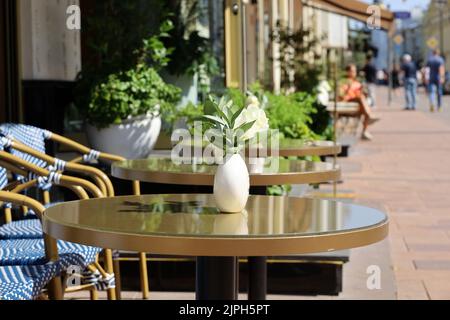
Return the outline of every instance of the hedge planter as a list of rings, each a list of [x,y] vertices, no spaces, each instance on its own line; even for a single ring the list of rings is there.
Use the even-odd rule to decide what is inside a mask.
[[[147,158],[150,154],[157,140],[161,130],[161,117],[149,115],[132,118],[125,120],[120,124],[113,124],[106,128],[99,129],[87,123],[87,134],[91,147],[100,151],[122,156],[128,159],[138,159]]]

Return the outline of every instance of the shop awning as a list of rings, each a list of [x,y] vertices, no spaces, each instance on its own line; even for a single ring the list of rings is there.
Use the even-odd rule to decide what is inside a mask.
[[[355,0],[311,0],[307,1],[303,1],[305,6],[310,6],[326,11],[349,17],[359,21],[366,22],[368,18],[372,16],[373,13],[369,10],[370,4]],[[381,28],[389,31],[393,29],[394,23],[394,15],[391,11],[381,8],[380,17]]]

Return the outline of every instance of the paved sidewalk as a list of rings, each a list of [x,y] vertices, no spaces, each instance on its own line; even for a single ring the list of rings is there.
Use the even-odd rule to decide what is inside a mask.
[[[389,214],[391,221],[390,238],[391,255],[396,281],[398,299],[450,299],[450,96],[445,98],[446,111],[439,113],[430,114],[425,96],[422,92],[420,110],[415,112],[403,111],[403,99],[401,89],[391,106],[381,106],[376,113],[383,119],[370,130],[375,137],[372,142],[359,142],[352,150],[349,158],[340,160],[343,170],[344,184],[339,188],[355,190],[358,202],[378,207],[383,206]],[[378,100],[380,104],[387,102],[387,90],[380,87]]]

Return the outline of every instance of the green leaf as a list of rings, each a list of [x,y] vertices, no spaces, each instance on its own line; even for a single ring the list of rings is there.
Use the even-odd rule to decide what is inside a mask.
[[[211,123],[218,124],[224,126],[228,125],[220,118],[216,116],[206,115],[205,115],[201,117],[204,121],[209,122],[213,122]]]
[[[214,107],[217,114],[218,114],[220,118],[222,118],[228,127],[231,128],[231,125],[227,115],[225,114],[217,104],[213,103],[213,107]]]
[[[242,130],[244,133],[244,134],[250,129],[251,129],[256,122],[256,121],[256,120],[249,123],[245,123],[236,129],[235,132]]]
[[[244,110],[245,108],[243,107],[241,108],[233,114],[233,115],[230,121],[230,128],[234,128],[235,124],[235,123],[237,119],[241,114]]]

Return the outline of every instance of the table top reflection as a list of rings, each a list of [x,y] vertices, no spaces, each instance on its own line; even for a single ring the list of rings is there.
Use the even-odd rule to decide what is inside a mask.
[[[342,149],[341,145],[332,141],[308,141],[297,139],[281,139],[279,143],[279,150],[278,155],[283,157],[294,156],[302,157],[307,156],[320,156],[333,155],[341,153]],[[268,148],[268,156],[270,156],[270,148]]]
[[[178,164],[174,162],[169,158],[163,157],[152,158],[137,160],[129,160],[113,163],[112,168],[112,175],[118,178],[129,180],[138,180],[147,182],[186,185],[193,185],[212,186],[214,183],[214,177],[217,167],[216,165],[198,164],[194,161],[190,164]],[[271,157],[263,159],[264,163],[248,163],[250,175],[250,185],[255,186],[262,186],[286,184],[299,184],[320,183],[330,181],[339,181],[341,174],[340,167],[331,163],[295,160]]]
[[[297,254],[345,249],[366,245],[379,241],[387,235],[388,221],[385,214],[375,209],[328,200],[287,197],[251,196],[244,211],[236,214],[226,214],[218,212],[213,195],[145,195],[85,200],[59,204],[46,210],[43,220],[44,231],[55,238],[98,247],[164,254],[203,256],[264,256],[286,254]]]
[[[260,147],[256,148],[248,147],[245,152],[246,156],[252,155],[277,156],[286,157],[295,156],[299,157],[314,156],[326,156],[339,154],[342,150],[341,144],[330,141],[309,140],[284,138],[277,141],[276,151],[272,151],[270,143],[265,147]],[[200,144],[191,143],[185,143],[192,148],[192,154],[195,147],[199,147],[203,148],[209,144],[208,142],[203,142]]]

